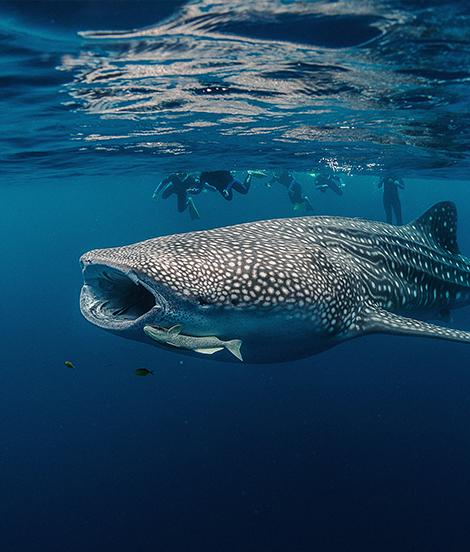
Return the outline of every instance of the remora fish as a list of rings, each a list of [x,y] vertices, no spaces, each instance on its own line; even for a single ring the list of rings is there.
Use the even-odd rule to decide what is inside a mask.
[[[455,204],[442,201],[413,222],[401,227],[366,220],[324,216],[261,221],[223,228],[156,238],[128,246],[90,251],[81,257],[84,281],[80,301],[81,310],[86,319],[100,327],[121,336],[163,347],[144,333],[144,326],[172,327],[180,324],[186,337],[217,337],[220,341],[241,340],[244,361],[251,363],[266,363],[288,361],[313,355],[349,339],[372,333],[430,337],[470,343],[470,332],[440,327],[421,321],[434,318],[450,319],[450,310],[470,303],[470,260],[460,254],[456,240],[457,218]],[[233,355],[224,349],[208,358],[237,362]],[[195,350],[175,349],[184,354],[198,356]]]
[[[221,350],[225,347],[229,351],[239,360],[243,360],[240,350],[243,341],[237,339],[228,341],[220,341],[216,336],[198,337],[189,336],[181,334],[182,325],[176,325],[168,329],[157,326],[144,326],[144,332],[150,337],[159,343],[169,345],[175,347],[191,350],[204,354],[212,354]]]

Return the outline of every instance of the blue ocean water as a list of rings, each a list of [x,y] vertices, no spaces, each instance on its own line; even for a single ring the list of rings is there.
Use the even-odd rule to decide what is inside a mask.
[[[243,179],[247,169],[293,170],[314,204],[315,213],[384,220],[378,180],[386,169],[400,170],[406,185],[401,197],[406,223],[439,200],[454,200],[459,210],[459,245],[470,257],[469,150],[470,10],[466,2],[384,1],[293,2],[289,1],[57,1],[0,3],[1,160],[0,217],[2,311],[0,433],[0,516],[2,549],[16,551],[284,551],[469,550],[470,378],[465,344],[371,335],[298,362],[259,366],[192,359],[113,336],[85,322],[77,303],[82,282],[78,259],[87,250],[131,243],[155,236],[269,218],[297,216],[281,186],[269,188],[255,180],[249,194],[226,203],[217,193],[195,197],[201,221],[177,212],[175,199],[151,201],[154,188],[168,172],[227,169]],[[343,196],[316,192],[311,174],[326,164],[346,182]],[[455,327],[470,329],[469,308],[454,312]],[[154,370],[154,376],[136,377],[135,368]]]

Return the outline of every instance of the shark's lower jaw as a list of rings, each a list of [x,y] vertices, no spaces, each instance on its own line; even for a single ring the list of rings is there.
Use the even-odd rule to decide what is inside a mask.
[[[166,303],[163,297],[151,288],[133,272],[128,271],[100,264],[82,263],[84,282],[80,297],[80,309],[85,318],[92,323],[104,329],[114,331],[125,331],[134,328],[140,328],[150,321],[154,322],[163,316],[166,308]]]

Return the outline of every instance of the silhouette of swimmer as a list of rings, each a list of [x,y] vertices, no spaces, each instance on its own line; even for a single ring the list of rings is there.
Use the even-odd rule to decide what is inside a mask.
[[[250,188],[252,175],[250,171],[243,183],[238,179],[232,176],[230,171],[219,170],[221,171],[207,171],[200,174],[199,180],[201,185],[205,185],[213,189],[217,189],[227,201],[231,201],[233,198],[233,190],[234,190],[243,195],[247,194]]]
[[[384,191],[383,194],[383,204],[386,215],[386,219],[387,223],[392,224],[392,209],[395,215],[397,225],[403,225],[402,216],[402,209],[398,191],[398,189],[404,189],[404,185],[403,180],[390,173],[383,175],[377,185],[379,189],[383,186]]]
[[[200,219],[199,214],[195,206],[192,197],[188,194],[196,195],[202,191],[203,187],[194,177],[183,172],[173,173],[160,182],[153,194],[153,198],[155,201],[160,190],[162,193],[162,199],[166,199],[175,193],[177,196],[177,208],[180,213],[184,212],[188,207],[191,220]]]
[[[305,203],[307,212],[309,211],[313,211],[313,207],[308,197],[303,195],[302,186],[299,181],[286,170],[280,171],[273,171],[273,176],[271,180],[267,185],[269,188],[276,181],[287,188],[288,196],[296,211],[300,210],[302,206],[302,203]]]
[[[342,189],[345,185],[341,177],[335,175],[331,172],[326,171],[322,171],[320,174],[316,175],[315,181],[315,185],[316,189],[324,193],[329,188],[335,192],[339,196],[343,195]]]

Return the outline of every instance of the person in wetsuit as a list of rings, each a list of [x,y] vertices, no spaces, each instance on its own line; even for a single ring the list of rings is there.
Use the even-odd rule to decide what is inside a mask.
[[[173,173],[161,181],[155,190],[153,196],[154,201],[161,190],[162,194],[162,199],[166,199],[175,193],[177,196],[177,208],[180,213],[184,212],[188,207],[191,220],[200,219],[199,214],[195,206],[192,198],[189,194],[195,195],[201,192],[203,188],[200,184],[194,177],[183,172]]]
[[[302,203],[305,203],[307,212],[309,211],[313,211],[313,207],[308,197],[303,195],[301,183],[290,173],[286,169],[281,171],[274,171],[272,179],[267,185],[269,188],[276,181],[287,188],[288,196],[296,211],[300,210],[302,206]]]
[[[392,209],[395,215],[397,225],[403,225],[402,216],[402,209],[398,191],[398,189],[404,190],[404,185],[403,180],[390,173],[383,175],[378,183],[378,189],[383,188],[383,204],[386,215],[386,219],[387,223],[392,224]]]
[[[333,190],[339,196],[343,195],[342,189],[345,185],[341,177],[335,175],[331,172],[323,171],[315,177],[315,186],[318,191],[325,192],[329,188]]]
[[[227,201],[231,201],[233,198],[233,189],[241,194],[246,195],[250,188],[252,174],[249,172],[243,183],[238,179],[232,176],[231,172],[227,170],[221,170],[219,171],[210,171],[202,172],[199,177],[200,185],[209,187],[218,190]]]

